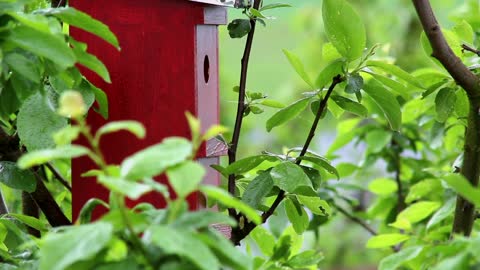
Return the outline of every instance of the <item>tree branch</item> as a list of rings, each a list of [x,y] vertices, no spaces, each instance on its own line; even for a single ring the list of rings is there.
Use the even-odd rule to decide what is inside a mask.
[[[348,211],[337,205],[334,205],[335,208],[346,217],[353,222],[356,223],[362,227],[372,235],[374,236],[378,235],[378,234],[375,229],[374,229],[368,224],[359,218],[349,213],[348,212]]]
[[[306,153],[314,137],[319,121],[321,117],[324,113],[326,109],[328,101],[336,85],[344,81],[346,79],[340,75],[336,75],[332,80],[332,82],[325,96],[322,100],[317,111],[316,116],[301,152],[299,157],[303,157]],[[232,233],[231,240],[235,245],[239,245],[240,241],[246,237],[257,226],[252,222],[247,220],[245,216],[239,216],[246,221],[243,228],[233,228]],[[268,219],[275,211],[285,196],[285,191],[281,189],[274,202],[268,210],[262,214],[262,220],[264,224]],[[301,159],[297,159],[296,164],[299,165],[301,164]]]
[[[439,60],[440,62],[461,87],[465,90],[469,99],[470,106],[465,138],[464,153],[464,162],[460,171],[473,186],[478,186],[480,171],[480,79],[471,72],[453,52],[446,41],[438,23],[428,0],[413,0],[414,5],[433,50],[432,56]],[[461,233],[468,237],[471,233],[475,216],[475,209],[474,205],[463,198],[459,196],[457,202],[452,233]]]
[[[65,216],[60,207],[56,202],[51,194],[47,188],[44,184],[42,179],[37,172],[32,171],[35,176],[37,185],[35,192],[29,193],[33,199],[38,206],[44,214],[49,223],[54,227],[69,225],[71,225],[71,221]]]
[[[324,113],[326,109],[328,101],[336,85],[344,81],[346,79],[340,75],[336,75],[333,79],[331,84],[325,96],[322,100],[320,104],[314,121],[312,125],[308,135],[305,143],[298,157],[304,157],[315,135],[315,132],[317,128],[319,121],[321,117]],[[264,222],[274,213],[276,209],[283,199],[285,195],[285,191],[281,190],[276,199],[272,205],[267,211],[263,213],[262,218]],[[297,159],[296,164],[299,165],[301,164],[301,159]]]
[[[229,165],[236,161],[238,145],[243,121],[243,117],[245,109],[246,83],[247,85],[248,69],[249,63],[253,42],[256,26],[256,19],[250,19],[251,29],[247,36],[246,44],[241,62],[241,74],[240,78],[238,99],[237,108],[236,119],[233,133],[231,142],[230,142],[228,151]],[[236,186],[235,181],[235,174],[230,174],[228,178],[228,190],[230,194],[235,195],[235,190]],[[254,1],[253,8],[258,10],[261,4],[261,0]],[[231,217],[236,217],[235,209],[229,209],[229,213]]]
[[[462,44],[462,50],[464,51],[468,51],[473,53],[477,55],[478,56],[480,56],[480,50],[478,50],[469,46],[465,44]]]
[[[476,99],[480,99],[480,80],[462,63],[461,59],[456,56],[448,44],[442,32],[439,24],[431,7],[429,0],[412,0],[426,35],[431,45],[433,51],[432,56],[440,61],[440,62],[461,87],[465,90],[470,98]]]

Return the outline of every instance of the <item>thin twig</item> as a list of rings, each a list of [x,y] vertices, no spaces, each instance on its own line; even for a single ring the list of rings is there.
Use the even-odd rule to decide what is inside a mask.
[[[349,213],[348,211],[337,205],[334,205],[335,208],[348,219],[357,224],[363,228],[367,231],[373,236],[377,236],[378,232],[372,227],[368,224],[359,218]],[[395,245],[397,246],[392,246],[391,248],[393,252],[397,252],[401,250],[401,245]]]
[[[325,96],[322,100],[320,104],[314,121],[312,125],[309,133],[305,143],[298,157],[304,157],[315,135],[315,132],[317,128],[319,121],[321,117],[324,113],[327,106],[327,103],[336,85],[340,83],[346,79],[340,75],[336,75],[333,79],[331,84]],[[263,213],[262,218],[264,222],[274,213],[276,209],[283,199],[285,195],[285,191],[281,190],[278,195],[276,199],[272,205],[267,211]],[[300,165],[302,160],[298,158],[295,164]]]
[[[322,100],[319,106],[315,119],[313,123],[306,141],[303,147],[299,157],[301,157],[305,155],[314,137],[319,121],[321,117],[324,113],[326,109],[328,101],[336,85],[340,83],[346,79],[340,75],[336,75],[333,79],[331,84],[325,96]],[[232,233],[231,240],[235,245],[239,245],[240,241],[246,237],[256,226],[252,221],[246,221],[243,228],[233,228]],[[277,196],[274,202],[268,210],[262,214],[262,221],[266,222],[268,219],[275,211],[285,196],[285,191],[281,190]],[[301,159],[297,159],[296,164],[299,165],[301,164]],[[242,218],[246,220],[245,216],[240,216],[238,219]]]
[[[72,192],[72,189],[68,182],[58,171],[58,170],[49,162],[44,165],[52,172],[52,173],[59,182],[66,188],[71,192]]]
[[[359,218],[349,213],[348,211],[337,205],[333,205],[337,210],[350,220],[359,225],[369,232],[370,234],[374,236],[378,235],[378,234],[375,229],[374,229],[368,224]]]
[[[232,139],[229,145],[228,154],[229,160],[229,164],[235,163],[237,156],[237,152],[245,108],[245,104],[246,88],[248,73],[248,67],[255,33],[256,25],[256,19],[250,19],[251,29],[247,36],[246,44],[241,62],[241,73],[239,87],[239,93],[238,98],[236,118]],[[235,190],[236,186],[235,181],[235,174],[230,174],[228,178],[228,190],[230,194],[235,195]],[[254,2],[253,8],[258,10],[262,0],[258,0]],[[229,209],[229,213],[231,217],[236,217],[235,209]]]
[[[461,46],[463,51],[468,51],[473,53],[477,55],[478,56],[480,56],[480,50],[478,50],[469,46],[465,44],[461,44],[463,45]]]

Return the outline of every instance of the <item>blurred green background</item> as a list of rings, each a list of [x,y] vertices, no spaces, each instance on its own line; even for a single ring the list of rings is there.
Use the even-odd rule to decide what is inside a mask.
[[[302,97],[300,93],[309,90],[307,85],[296,75],[283,54],[282,49],[288,49],[299,56],[311,77],[315,78],[328,61],[322,51],[327,42],[323,29],[321,8],[322,0],[305,0],[301,1],[285,0],[281,2],[291,4],[291,8],[277,9],[266,13],[277,18],[267,21],[267,27],[258,26],[254,42],[247,87],[248,91],[265,93],[268,97],[288,104]],[[404,69],[410,71],[422,66],[435,65],[422,50],[419,40],[421,28],[410,0],[350,0],[363,18],[367,28],[368,48],[378,43],[377,57],[389,57]],[[325,254],[324,269],[374,269],[381,255],[381,251],[367,250],[364,246],[370,235],[357,225],[342,218],[335,218],[319,230],[320,239],[318,243],[313,243],[315,238],[306,233],[304,245],[318,248]],[[293,148],[303,144],[314,116],[307,111],[289,124],[275,129],[268,133],[265,127],[266,120],[274,113],[276,109],[266,109],[265,113],[258,115],[250,115],[245,118],[239,149],[239,158],[252,154],[257,154],[264,150],[272,152],[282,152],[283,147]],[[245,39],[230,39],[226,27],[220,27],[220,96],[222,124],[233,127],[236,108],[236,94],[231,89],[239,83],[240,62],[244,47]],[[336,118],[329,114],[321,123],[312,147],[314,151],[324,154],[335,137]],[[435,0],[432,4],[443,27],[450,27],[449,17],[460,13],[462,8],[466,8],[461,0]],[[351,146],[346,148],[342,154],[351,160],[360,156],[359,150]],[[239,10],[229,10],[229,20],[245,17]],[[265,0],[265,4],[280,2],[273,0]],[[339,159],[333,161],[334,165],[346,160]]]

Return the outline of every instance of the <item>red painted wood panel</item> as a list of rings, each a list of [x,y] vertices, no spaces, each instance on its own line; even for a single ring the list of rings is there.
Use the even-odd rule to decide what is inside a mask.
[[[111,74],[112,84],[106,83],[90,72],[84,71],[88,79],[107,93],[109,100],[110,121],[131,119],[142,122],[147,127],[147,139],[139,140],[124,132],[108,135],[101,141],[101,146],[109,163],[119,164],[125,157],[141,149],[159,142],[165,137],[174,136],[190,137],[189,130],[184,114],[186,110],[197,114],[197,87],[196,83],[198,71],[195,67],[197,25],[202,24],[204,19],[204,4],[174,0],[98,0],[94,1],[70,0],[70,5],[86,12],[107,24],[118,37],[122,50],[118,51],[100,39],[78,29],[70,29],[75,38],[88,44],[88,51],[96,55],[105,63]],[[81,178],[80,174],[92,168],[92,164],[86,158],[73,161],[73,213],[75,218],[86,201],[94,196],[108,201],[108,192],[95,182],[94,178]],[[210,67],[211,99],[216,107],[218,100],[218,84],[217,75],[218,61],[216,54]],[[92,111],[88,117],[88,123],[95,129],[107,122]],[[164,206],[164,202],[158,194],[148,194],[141,200],[150,202],[159,207]],[[211,108],[207,116],[209,124],[218,121],[217,108]],[[192,207],[196,207],[198,199],[194,195],[190,200]],[[204,158],[206,150],[199,156]],[[159,181],[166,182],[162,177]],[[216,47],[213,52],[217,54]]]

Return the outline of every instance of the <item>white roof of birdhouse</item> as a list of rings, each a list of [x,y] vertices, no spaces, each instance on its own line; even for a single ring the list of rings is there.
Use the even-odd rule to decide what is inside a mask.
[[[189,1],[205,3],[215,5],[237,7],[243,6],[240,4],[248,1],[242,0],[189,0]]]

